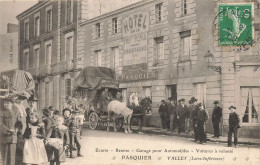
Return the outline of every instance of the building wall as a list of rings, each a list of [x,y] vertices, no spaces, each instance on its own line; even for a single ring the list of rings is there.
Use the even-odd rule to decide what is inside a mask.
[[[125,10],[119,10],[110,14],[106,14],[88,21],[82,27],[84,30],[81,35],[85,35],[85,39],[81,44],[85,43],[84,49],[85,61],[86,65],[92,66],[96,66],[97,60],[95,50],[102,50],[102,60],[105,61],[104,66],[110,67],[110,63],[109,59],[111,54],[111,47],[119,46],[120,58],[120,66],[114,70],[119,78],[122,73],[123,50],[122,29],[122,20],[133,13],[141,12],[145,12],[149,13],[149,29],[147,33],[147,64],[149,70],[159,70],[159,76],[157,80],[147,80],[132,82],[120,82],[120,88],[127,88],[128,97],[133,91],[137,91],[144,98],[142,87],[150,86],[152,91],[153,110],[152,115],[147,117],[147,124],[153,126],[160,126],[160,121],[158,111],[161,99],[165,99],[169,96],[167,90],[168,86],[173,85],[177,85],[177,99],[184,98],[188,101],[194,94],[194,83],[207,83],[207,98],[205,102],[209,110],[212,106],[213,100],[221,100],[221,87],[220,89],[221,76],[208,68],[204,60],[204,56],[208,50],[214,53],[214,36],[210,36],[211,32],[207,29],[211,29],[212,25],[211,20],[214,20],[215,14],[210,12],[215,8],[215,2],[189,1],[188,8],[189,13],[183,17],[182,13],[182,5],[180,0],[173,1],[161,0],[153,0],[133,7],[125,8]],[[181,50],[182,45],[180,33],[191,30],[191,53],[189,59],[182,59]],[[154,42],[156,37],[163,37],[164,47],[164,60],[158,61],[154,61],[156,51]],[[113,17],[118,17],[119,21],[119,33],[116,35],[111,35],[111,25]],[[156,17],[155,5],[163,2],[162,13],[162,21],[158,23]],[[95,24],[101,22],[101,38],[95,39]],[[211,6],[206,11],[211,14],[206,15],[200,12],[207,5]],[[198,29],[200,26],[206,29]]]
[[[247,98],[251,97],[250,102],[253,100],[252,104],[254,105],[258,115],[259,113],[259,100],[260,81],[259,76],[260,72],[258,66],[260,61],[259,56],[260,51],[259,42],[260,31],[259,27],[260,21],[259,22],[260,14],[260,6],[259,1],[254,1],[254,27],[253,25],[254,33],[254,42],[255,42],[252,46],[238,47],[233,46],[225,47],[217,47],[217,41],[215,42],[216,48],[221,54],[222,60],[222,89],[223,111],[223,121],[224,129],[223,127],[225,133],[228,131],[228,121],[229,113],[228,107],[231,105],[235,105],[237,108],[236,112],[239,114],[241,121],[241,128],[238,132],[239,136],[245,137],[260,138],[259,123],[259,117],[255,118],[248,122],[244,122],[243,119],[245,112],[246,108],[242,104],[247,105]],[[243,88],[250,89],[251,93],[243,93]],[[244,2],[243,0],[238,2]],[[226,136],[228,134],[223,134]]]
[[[15,33],[9,33],[0,35],[0,50],[1,54],[0,55],[1,61],[0,72],[13,69],[18,69],[18,32],[13,32]]]
[[[75,77],[74,72],[78,72],[78,65],[79,63],[77,59],[77,37],[78,6],[79,5],[78,1],[73,1],[73,18],[71,22],[67,22],[66,17],[66,2],[62,1],[50,1],[48,2],[40,2],[19,15],[18,18],[20,26],[19,32],[20,42],[19,48],[20,64],[20,69],[24,69],[22,64],[26,61],[23,57],[23,52],[25,49],[29,49],[30,62],[30,66],[34,66],[33,53],[33,48],[35,44],[40,44],[40,68],[31,67],[28,71],[32,73],[33,77],[35,78],[35,82],[39,88],[37,93],[40,100],[39,104],[39,108],[42,108],[46,106],[52,105],[59,110],[65,102],[65,83],[66,79],[70,79]],[[74,31],[73,42],[73,58],[64,60],[65,50],[65,38],[66,34]],[[52,44],[52,52],[50,68],[48,71],[44,70],[47,66],[43,66],[45,59],[45,42],[51,40]],[[52,4],[52,30],[47,32],[46,29],[46,8],[50,6]],[[40,36],[34,38],[34,14],[40,13]],[[30,33],[29,41],[24,41],[24,20],[29,19],[29,29]]]

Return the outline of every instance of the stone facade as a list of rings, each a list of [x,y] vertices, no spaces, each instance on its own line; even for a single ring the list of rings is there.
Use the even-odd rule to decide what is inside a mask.
[[[122,22],[127,18],[138,12],[149,13],[149,28],[147,32],[147,51],[145,54],[146,58],[144,62],[148,67],[147,71],[159,71],[158,77],[152,80],[147,80],[143,79],[130,81],[120,81],[120,88],[124,90],[126,99],[133,91],[137,91],[141,97],[147,96],[146,88],[149,87],[152,99],[152,114],[146,117],[146,125],[151,126],[160,126],[160,121],[158,112],[158,108],[161,100],[171,96],[177,100],[181,98],[185,98],[187,103],[189,99],[193,96],[197,97],[200,102],[204,103],[209,113],[210,118],[207,124],[207,132],[213,132],[212,127],[211,116],[215,100],[220,101],[223,107],[223,119],[221,122],[221,131],[223,136],[227,136],[228,122],[229,106],[234,105],[238,108],[238,112],[242,118],[244,114],[241,102],[242,97],[241,90],[251,91],[252,95],[250,98],[260,99],[256,91],[259,90],[259,71],[258,67],[259,63],[258,59],[259,53],[258,38],[259,34],[259,2],[255,1],[254,6],[255,10],[255,34],[256,42],[254,46],[239,52],[236,47],[218,47],[218,32],[217,11],[218,1],[213,0],[209,1],[197,0],[192,0],[188,1],[178,0],[171,1],[165,0],[151,0],[136,3],[109,13],[104,14],[83,22],[80,24],[81,32],[80,36],[83,36],[79,42],[82,48],[81,55],[83,52],[86,66],[95,66],[99,65],[114,68],[119,81],[124,73],[124,68],[127,68],[125,62],[127,58],[125,40],[123,31],[125,27]],[[259,137],[259,120],[254,119],[250,119],[251,123],[242,122],[242,127],[239,133],[242,136]],[[113,52],[112,47],[118,47],[119,51],[118,60],[118,66],[112,65],[111,60]],[[157,38],[163,43],[163,59],[158,60]],[[208,65],[206,57],[209,51],[214,57],[214,67]],[[113,18],[117,18],[118,22],[118,30],[117,34],[113,34]],[[160,21],[158,21],[158,11],[155,7],[159,4],[163,4],[160,9],[161,13]],[[100,37],[96,38],[96,24],[100,23]],[[259,114],[259,102],[255,101],[254,105]],[[139,60],[140,56],[133,56],[133,61]],[[99,51],[101,58],[96,54]],[[188,53],[184,48],[188,49]]]
[[[38,3],[17,16],[19,23],[19,59],[20,69],[30,71],[34,78],[36,85],[36,95],[40,98],[39,107],[40,108],[46,107],[52,105],[58,109],[62,106],[65,100],[66,92],[69,87],[65,87],[65,81],[69,79],[73,83],[73,80],[82,66],[83,62],[80,57],[77,56],[78,26],[78,9],[81,1],[39,1]],[[66,58],[66,37],[72,37],[71,45],[67,45],[72,48],[70,59]],[[39,28],[40,32],[38,36],[35,36],[34,31],[36,29],[35,20],[35,16],[39,16]],[[51,28],[47,30],[47,11],[51,10]],[[29,36],[28,40],[25,40],[25,23],[29,21]],[[47,58],[47,50],[46,45],[51,45],[50,55]],[[35,48],[39,48],[39,54],[36,58]],[[26,58],[24,52],[28,52],[29,60]],[[23,67],[26,62],[29,62],[29,67]],[[48,58],[52,59],[48,62],[45,62]],[[70,10],[70,19],[68,13]],[[71,86],[71,92],[72,90],[72,83]]]

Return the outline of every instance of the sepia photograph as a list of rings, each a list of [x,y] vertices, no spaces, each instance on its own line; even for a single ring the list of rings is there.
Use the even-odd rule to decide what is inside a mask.
[[[260,91],[260,0],[0,0],[0,165],[149,165],[195,164],[202,165],[256,165],[260,163]]]

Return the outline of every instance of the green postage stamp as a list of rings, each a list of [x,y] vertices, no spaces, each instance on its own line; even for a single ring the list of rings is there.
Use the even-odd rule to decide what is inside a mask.
[[[254,30],[253,29],[253,20],[254,14],[253,7],[253,3],[219,3],[218,6],[218,10],[219,42],[219,46],[234,46],[249,45],[253,45]]]

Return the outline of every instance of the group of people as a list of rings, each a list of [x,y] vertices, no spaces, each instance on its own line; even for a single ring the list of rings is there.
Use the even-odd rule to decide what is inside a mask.
[[[10,98],[5,98],[0,101],[2,101],[0,115],[0,142],[1,154],[3,165],[26,164],[43,164],[47,163],[59,165],[60,163],[65,161],[66,157],[71,158],[77,157],[82,157],[81,150],[81,129],[83,124],[85,107],[82,104],[75,106],[75,102],[71,99],[67,99],[66,103],[62,110],[55,110],[53,106],[50,106],[38,111],[37,105],[38,99],[34,97],[28,98],[28,106],[26,109],[23,103],[24,98],[20,96]]]
[[[198,103],[198,99],[192,97],[189,101],[189,107],[185,103],[185,99],[180,99],[176,105],[175,101],[171,98],[166,99],[168,100],[161,100],[161,104],[159,108],[159,112],[163,129],[166,129],[173,132],[177,129],[179,135],[183,132],[194,132],[194,139],[196,143],[202,144],[207,143],[206,124],[209,118],[208,112],[206,111],[204,106],[202,103]],[[230,108],[231,112],[229,116],[229,125],[228,142],[228,146],[232,146],[232,134],[234,134],[234,144],[236,148],[238,141],[237,138],[237,131],[240,126],[240,121],[239,114],[235,113],[236,107],[230,105],[229,110]],[[219,138],[220,134],[219,130],[219,126],[221,121],[222,113],[222,109],[219,101],[214,101],[214,108],[212,114],[212,122],[213,126],[214,134],[213,138]]]

